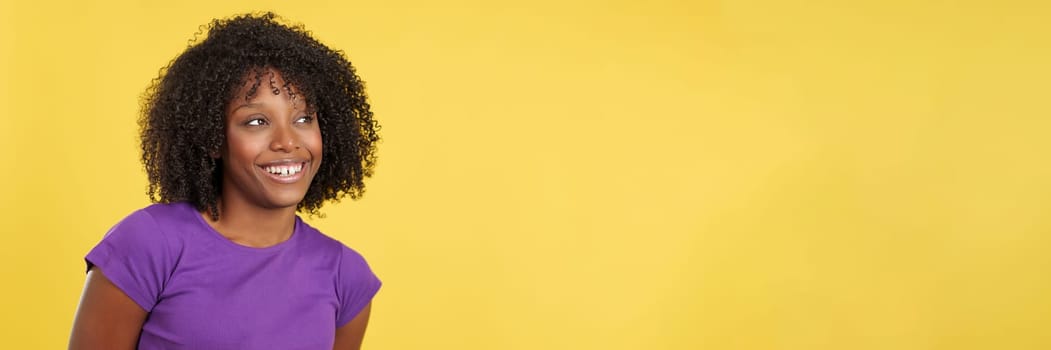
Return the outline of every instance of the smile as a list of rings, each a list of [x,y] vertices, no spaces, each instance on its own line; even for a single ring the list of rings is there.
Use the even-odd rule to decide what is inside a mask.
[[[304,167],[304,163],[297,163],[299,164],[286,165],[282,165],[264,166],[263,170],[271,174],[280,176],[284,177],[293,176],[301,172]]]
[[[268,165],[262,165],[258,167],[267,174],[269,178],[280,183],[290,184],[299,181],[303,176],[303,171],[306,167],[307,162],[300,162],[296,163],[287,163]]]

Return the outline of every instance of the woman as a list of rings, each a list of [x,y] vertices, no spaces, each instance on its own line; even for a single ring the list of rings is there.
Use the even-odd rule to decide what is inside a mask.
[[[146,92],[140,120],[143,162],[150,182],[148,193],[154,204],[133,213],[114,226],[86,257],[88,276],[74,323],[69,348],[75,349],[359,349],[368,321],[372,298],[381,285],[361,255],[306,224],[296,215],[297,210],[317,216],[324,201],[363,195],[365,177],[372,176],[378,134],[361,80],[344,56],[313,39],[302,27],[280,24],[271,13],[212,21],[206,39],[191,46],[167,66]]]

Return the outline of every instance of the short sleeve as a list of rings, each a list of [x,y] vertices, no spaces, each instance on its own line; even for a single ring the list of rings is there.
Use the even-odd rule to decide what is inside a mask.
[[[348,323],[370,302],[381,286],[381,282],[371,270],[364,258],[360,254],[343,245],[341,254],[339,270],[337,276],[337,291],[340,303],[337,315],[337,329]]]
[[[84,257],[89,271],[92,266],[97,266],[106,277],[148,313],[152,311],[174,266],[167,239],[152,216],[143,209],[131,214],[109,230],[100,242]]]

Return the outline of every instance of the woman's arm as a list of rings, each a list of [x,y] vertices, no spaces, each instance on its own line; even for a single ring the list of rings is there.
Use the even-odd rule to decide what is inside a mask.
[[[68,349],[75,350],[114,349],[135,349],[147,314],[143,309],[108,279],[98,267],[93,267],[88,272],[84,290],[75,318]]]
[[[362,341],[367,325],[369,318],[371,306],[371,301],[350,322],[337,329],[335,339],[334,350],[356,350],[360,349]]]

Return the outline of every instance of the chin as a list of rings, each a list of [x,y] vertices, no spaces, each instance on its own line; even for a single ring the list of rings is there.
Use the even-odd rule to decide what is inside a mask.
[[[269,196],[266,201],[268,205],[266,205],[272,209],[277,209],[288,208],[290,207],[295,208],[301,203],[305,196],[305,194],[291,195],[283,195]]]

